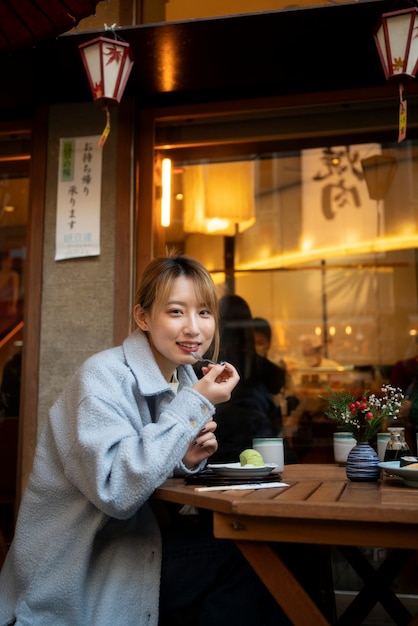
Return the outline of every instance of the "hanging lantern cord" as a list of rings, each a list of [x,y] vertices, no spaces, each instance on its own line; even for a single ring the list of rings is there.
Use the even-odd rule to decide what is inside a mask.
[[[98,143],[99,147],[103,147],[105,143],[110,132],[110,116],[109,107],[105,105],[104,109],[106,113],[106,124]],[[113,39],[123,41],[116,33],[116,22],[109,27],[105,22],[104,26],[105,32],[113,34]]]
[[[104,24],[105,32],[111,32],[116,40],[117,36],[115,28],[116,30],[116,23],[115,23],[110,26],[108,26],[105,22]]]
[[[110,33],[112,34],[114,39],[118,41],[120,41],[126,43],[126,41],[121,37],[117,34],[116,29],[117,24],[115,23],[110,26],[108,26],[105,22],[104,24],[105,31],[106,33]]]
[[[103,147],[105,143],[110,132],[110,116],[109,107],[105,105],[106,119],[106,124],[98,143],[99,147]]]
[[[407,102],[403,99],[403,95],[404,87],[402,83],[399,83],[399,96],[400,100],[399,111],[399,128],[398,143],[404,140],[406,136],[407,118]]]

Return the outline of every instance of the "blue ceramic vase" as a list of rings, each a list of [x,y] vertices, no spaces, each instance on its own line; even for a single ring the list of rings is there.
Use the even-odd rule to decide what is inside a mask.
[[[352,481],[357,482],[376,482],[380,477],[379,458],[375,450],[370,445],[368,442],[358,442],[350,451],[347,458],[346,473],[347,477]]]

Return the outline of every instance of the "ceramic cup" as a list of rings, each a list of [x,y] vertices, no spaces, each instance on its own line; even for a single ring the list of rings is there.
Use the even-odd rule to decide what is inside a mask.
[[[333,442],[334,458],[335,462],[341,465],[346,465],[348,455],[352,448],[356,445],[356,441],[352,435],[348,432],[337,432],[333,434]]]
[[[282,472],[284,468],[284,455],[283,438],[255,438],[253,441],[253,449],[257,450],[262,456],[266,464],[272,463],[277,465],[277,470]]]
[[[381,462],[383,462],[388,441],[390,440],[390,433],[388,432],[385,432],[381,433],[377,433],[377,451],[380,463]]]

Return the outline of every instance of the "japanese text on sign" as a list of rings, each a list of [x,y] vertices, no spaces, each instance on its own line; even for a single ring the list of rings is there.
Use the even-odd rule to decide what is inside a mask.
[[[97,145],[97,136],[60,139],[59,170],[58,181],[57,204],[56,249],[55,260],[60,260],[88,256],[94,256],[100,254],[100,215],[102,152]]]

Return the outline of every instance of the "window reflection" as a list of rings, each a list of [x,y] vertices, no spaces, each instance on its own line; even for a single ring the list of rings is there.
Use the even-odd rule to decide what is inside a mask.
[[[25,285],[26,234],[28,217],[29,195],[29,142],[30,138],[28,133],[0,134],[0,340],[23,319],[23,304]]]
[[[14,513],[16,489],[18,433],[19,427],[21,370],[23,343],[23,307],[26,285],[25,277],[27,229],[29,204],[29,191],[30,133],[25,131],[16,131],[12,133],[0,133],[0,457],[1,461],[0,482],[0,493],[2,497],[2,503],[0,507],[0,528],[7,541],[12,538],[14,526]]]
[[[394,361],[416,354],[414,334],[418,329],[416,306],[416,245],[418,241],[416,195],[417,144],[413,140],[401,144],[366,143],[251,156],[234,164],[235,173],[227,176],[232,192],[217,186],[216,170],[228,171],[232,162],[176,162],[173,172],[172,226],[166,230],[166,242],[198,258],[212,271],[221,295],[232,289],[248,301],[255,315],[269,319],[273,329],[272,352],[291,363],[301,359],[300,339],[301,335],[321,333],[326,356],[346,367],[344,376],[334,376],[333,381],[347,380],[348,366],[355,369],[371,366],[385,377]],[[207,219],[227,219],[224,199],[228,196],[233,221],[243,205],[242,193],[250,194],[254,191],[255,220],[241,229],[237,221],[234,232],[206,234]],[[226,267],[234,276],[233,282],[227,280]],[[220,215],[216,216],[217,195]],[[226,255],[233,253],[233,263]],[[206,227],[199,228],[199,219]]]

